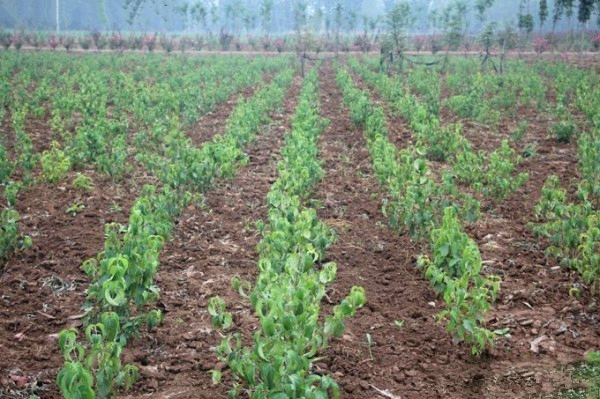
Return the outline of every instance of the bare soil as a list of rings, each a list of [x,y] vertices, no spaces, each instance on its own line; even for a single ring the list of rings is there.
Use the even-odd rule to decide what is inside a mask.
[[[20,193],[17,202],[17,210],[21,216],[20,231],[32,237],[33,247],[27,251],[14,255],[0,273],[0,354],[0,397],[7,398],[27,397],[26,393],[35,391],[41,398],[56,397],[55,376],[62,363],[62,355],[59,351],[56,334],[62,329],[81,325],[81,307],[85,299],[85,290],[88,284],[87,277],[79,268],[84,260],[94,257],[103,247],[104,224],[113,222],[125,224],[128,219],[129,211],[141,188],[131,179],[116,183],[92,171],[84,172],[92,178],[95,186],[91,193],[71,188],[75,173],[71,173],[67,179],[56,185],[42,183]],[[13,377],[26,377],[27,386],[25,392],[16,385]],[[75,205],[84,207],[74,214],[65,211]]]

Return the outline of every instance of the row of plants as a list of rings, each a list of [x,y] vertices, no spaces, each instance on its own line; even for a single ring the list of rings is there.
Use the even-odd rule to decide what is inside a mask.
[[[472,353],[478,355],[494,344],[498,333],[485,329],[485,315],[489,310],[499,290],[499,278],[495,276],[483,276],[481,257],[476,243],[464,233],[458,220],[474,220],[478,213],[479,203],[468,196],[463,196],[453,183],[451,175],[444,174],[440,185],[430,177],[431,173],[424,157],[427,153],[421,143],[400,151],[389,141],[383,109],[374,105],[367,93],[355,87],[351,75],[341,67],[337,73],[336,80],[343,93],[344,103],[349,110],[355,123],[364,128],[374,170],[380,184],[386,189],[388,198],[384,202],[384,212],[390,219],[392,227],[403,225],[414,238],[424,240],[434,254],[432,259],[422,254],[417,265],[422,269],[437,293],[441,295],[446,305],[445,310],[438,314],[438,319],[447,319],[447,328],[457,342],[464,341],[471,345]]]
[[[549,118],[548,135],[560,142],[568,143],[578,132],[577,122],[571,113],[576,101],[575,90],[580,82],[589,82],[594,74],[574,68],[569,68],[565,63],[552,63],[539,61],[532,63],[516,60],[507,61],[502,74],[483,73],[479,62],[472,59],[455,58],[451,63],[447,63],[443,71],[428,66],[416,65],[405,73],[403,83],[404,90],[412,92],[426,106],[426,110],[434,116],[441,119],[440,110],[446,108],[459,118],[494,126],[506,121],[506,117],[513,118],[524,109],[530,109],[534,112],[550,112]],[[522,121],[511,135],[515,144],[519,144],[529,127],[527,121]],[[536,143],[532,142],[521,149],[522,154],[529,157],[535,155]],[[556,106],[547,101],[547,96],[552,96],[553,91],[556,95]],[[376,61],[368,58],[365,62],[372,70],[376,65]],[[441,98],[442,81],[446,88],[446,99]],[[467,156],[473,158],[473,153]]]
[[[185,127],[195,123],[200,116],[210,111],[240,89],[256,84],[266,73],[279,70],[289,63],[287,59],[258,58],[251,61],[238,56],[230,59],[212,57],[202,60],[181,60],[156,58],[143,60],[137,55],[112,60],[108,57],[75,58],[64,55],[43,56],[31,53],[21,67],[17,56],[3,55],[9,63],[0,72],[9,79],[4,88],[11,89],[3,110],[11,115],[12,127],[16,134],[16,151],[19,156],[15,163],[22,170],[21,174],[26,184],[30,180],[40,155],[34,154],[31,141],[25,132],[27,119],[36,118],[47,124],[48,113],[51,117],[50,124],[55,138],[63,147],[54,149],[64,151],[72,168],[80,168],[91,165],[114,178],[120,178],[132,168],[127,159],[132,152],[130,132],[134,129],[140,131],[157,130],[166,116],[180,120]],[[145,142],[145,150],[149,149],[147,141],[139,140]],[[236,73],[243,66],[244,73]],[[66,162],[56,164],[64,167]]]
[[[525,61],[515,60],[507,61],[502,74],[483,73],[479,60],[471,58],[457,58],[445,63],[443,68],[435,67],[421,63],[415,64],[404,75],[404,86],[420,98],[432,114],[438,117],[442,107],[446,107],[458,117],[496,126],[504,115],[515,116],[521,107],[533,107],[538,111],[546,108],[546,83],[540,74],[535,73],[535,67]],[[365,63],[373,69],[381,66],[376,59],[365,58]],[[441,99],[442,84],[446,89],[446,99]],[[425,60],[437,65],[435,59]]]
[[[592,293],[597,293],[600,274],[600,118],[597,111],[600,106],[600,81],[596,75],[575,71],[571,74],[581,79],[577,81],[571,80],[567,74],[558,73],[559,78],[556,84],[557,98],[557,112],[571,113],[577,111],[586,116],[587,123],[585,127],[588,131],[583,130],[578,141],[579,169],[580,179],[577,184],[577,190],[574,197],[570,197],[557,176],[552,175],[547,178],[535,209],[535,220],[531,225],[534,233],[547,239],[549,244],[546,250],[546,255],[559,261],[563,266],[574,270],[579,273],[584,283],[591,288]]]
[[[133,50],[161,50],[166,52],[191,50],[198,51],[206,50],[213,51],[295,51],[297,47],[295,36],[269,36],[251,35],[244,38],[223,30],[220,34],[170,35],[155,33],[130,33],[93,31],[85,33],[58,34],[54,32],[18,30],[20,31],[0,31],[0,45],[5,49],[13,48],[20,51],[25,45],[35,49],[48,48],[52,49],[63,48],[68,51],[77,48],[84,50],[98,50],[109,49],[114,51]],[[573,51],[600,51],[600,33],[594,32],[575,36],[571,34],[549,34],[542,36],[519,38],[513,26],[507,26],[502,32],[484,31],[478,36],[464,36],[462,44],[451,39],[451,44],[442,34],[420,35],[412,35],[402,42],[406,51],[429,52],[434,55],[440,52],[450,51],[483,53],[488,46],[492,53],[523,51],[530,51],[540,54],[552,50],[564,52]],[[312,51],[375,51],[386,45],[384,35],[373,32],[364,32],[360,34],[312,35],[308,41],[308,48]],[[374,30],[374,19],[368,29]]]
[[[558,33],[549,33],[543,36],[525,37],[520,37],[514,27],[507,25],[503,30],[495,33],[484,29],[479,36],[464,36],[462,46],[457,43],[452,46],[445,44],[443,36],[439,34],[414,36],[409,44],[409,49],[419,52],[430,52],[434,54],[450,50],[465,53],[474,52],[482,54],[488,49],[495,54],[506,52],[510,53],[528,51],[540,54],[550,51],[565,53],[571,51],[600,51],[600,33],[591,32],[576,38],[574,34]]]
[[[9,32],[0,30],[0,45],[6,50],[13,48],[18,51],[25,46],[38,50],[45,48],[53,50],[62,49],[69,51],[76,49],[87,51],[94,50],[99,51],[110,50],[115,52],[134,51],[146,51],[150,53],[156,51],[162,51],[168,53],[176,51],[184,52],[188,50],[197,51],[249,51],[260,52],[264,51],[293,52],[299,49],[316,52],[329,51],[359,51],[363,52],[375,50],[380,46],[375,39],[364,33],[355,35],[341,35],[335,40],[329,37],[307,34],[300,41],[296,35],[270,36],[248,36],[244,38],[229,32],[223,31],[216,35],[188,34],[171,35],[155,33],[130,33],[93,31],[81,34],[72,33],[58,34],[51,32],[38,31],[34,32],[22,31]]]
[[[449,93],[444,105],[461,118],[468,118],[480,123],[497,124],[503,116],[515,117],[520,106],[532,107],[538,111],[546,109],[546,83],[531,64],[524,61],[514,60],[507,62],[502,74],[486,73],[482,72],[480,64],[477,60],[461,59],[454,59],[447,71],[445,82]],[[441,78],[441,74],[433,73]]]
[[[116,179],[131,169],[128,158],[132,151],[128,134],[131,128],[160,130],[165,115],[170,115],[187,126],[244,87],[252,85],[263,78],[264,73],[278,70],[289,64],[286,58],[275,59],[261,58],[249,62],[246,58],[211,58],[200,61],[179,62],[157,58],[142,60],[136,56],[123,59],[89,58],[77,59],[64,55],[45,55],[29,54],[26,62],[22,62],[22,57],[3,53],[0,74],[7,79],[2,81],[0,89],[6,94],[0,106],[3,115],[10,115],[10,126],[14,133],[14,152],[10,157],[4,139],[0,146],[0,187],[6,198],[8,207],[14,207],[19,192],[41,181],[56,183],[64,178],[72,167],[80,169],[91,165]],[[52,114],[51,124],[56,139],[63,143],[54,142],[42,153],[36,153],[31,137],[26,132],[32,119],[40,119],[47,125],[47,114]],[[13,208],[5,213],[6,248],[3,257],[17,249],[29,247],[30,239],[16,233],[18,216]],[[145,146],[136,146],[139,151],[151,151],[143,131],[138,135]],[[177,77],[160,81],[161,75]],[[245,73],[235,73],[243,64]],[[174,74],[175,69],[185,73]],[[135,68],[132,74],[127,68]]]
[[[32,245],[32,238],[21,233],[18,223],[20,219],[20,214],[15,208],[17,199],[17,195],[23,184],[31,184],[33,180],[32,175],[32,171],[36,161],[33,155],[31,139],[26,135],[21,127],[24,122],[17,114],[17,120],[15,124],[19,126],[16,132],[15,150],[19,155],[19,162],[17,163],[11,161],[8,151],[3,139],[0,142],[0,189],[1,189],[6,201],[0,208],[0,269],[2,269],[14,253],[30,248]],[[23,182],[16,182],[9,179],[15,171],[17,165],[20,165],[23,178]]]
[[[479,123],[496,125],[507,116],[513,118],[526,107],[537,112],[550,112],[552,121],[548,128],[548,136],[567,144],[578,132],[577,122],[571,113],[576,109],[579,97],[584,98],[594,91],[588,89],[597,83],[597,75],[592,72],[569,66],[561,62],[556,63],[537,61],[533,63],[517,60],[507,61],[501,74],[483,73],[478,60],[457,58],[452,61],[443,72],[429,67],[417,65],[406,73],[406,88],[417,94],[435,116],[442,105],[461,118],[466,118]],[[520,125],[522,131],[514,134],[513,137],[517,142],[527,129],[526,125]],[[447,98],[442,101],[440,87],[443,80],[447,91]],[[556,105],[547,101],[548,94],[556,96]]]
[[[269,119],[269,113],[279,105],[283,99],[286,89],[293,79],[294,71],[288,68],[277,75],[269,85],[262,88],[249,100],[241,100],[226,125],[226,134],[216,134],[212,141],[200,148],[195,148],[185,133],[178,129],[171,129],[167,131],[158,131],[162,137],[156,152],[140,152],[136,158],[141,162],[166,185],[176,189],[184,188],[195,190],[202,190],[211,185],[213,180],[217,177],[229,177],[240,165],[248,161],[243,152],[243,147],[255,139],[255,135],[259,127],[265,124]]]
[[[265,73],[279,70],[288,64],[288,60],[262,58],[249,62],[244,58],[221,59],[217,58],[198,61],[144,60],[134,57],[113,60],[97,58],[75,59],[65,55],[45,55],[29,54],[25,63],[20,56],[3,53],[0,73],[3,77],[0,88],[5,94],[0,105],[1,116],[10,115],[10,125],[14,133],[14,155],[10,157],[4,143],[0,143],[0,187],[6,198],[8,207],[2,210],[2,263],[6,262],[11,254],[31,246],[31,239],[18,232],[19,214],[14,208],[18,193],[41,181],[56,183],[65,177],[71,168],[81,169],[93,164],[99,171],[117,179],[133,169],[128,159],[132,152],[129,133],[133,127],[140,129],[136,149],[141,152],[156,150],[149,146],[145,129],[161,133],[165,128],[165,115],[170,115],[185,126],[194,123],[200,115],[209,112],[236,92],[261,80]],[[42,154],[35,152],[32,140],[27,131],[31,119],[37,119],[48,125],[48,113],[52,116],[50,123],[56,139]],[[174,124],[167,120],[170,129]],[[127,68],[135,68],[132,74]],[[245,73],[233,73],[241,69]],[[172,77],[161,80],[161,76]]]
[[[528,179],[528,174],[524,173],[516,174],[517,168],[522,159],[509,145],[508,141],[504,140],[498,149],[488,154],[481,151],[474,153],[471,143],[462,136],[462,125],[458,124],[444,125],[436,112],[437,106],[430,102],[422,103],[417,96],[412,94],[400,78],[391,78],[384,74],[373,72],[373,64],[368,61],[362,64],[353,58],[349,58],[349,64],[364,80],[386,99],[394,111],[398,112],[408,123],[418,141],[417,146],[422,147],[428,160],[448,163],[452,170],[445,171],[446,175],[442,180],[469,184],[475,192],[499,202],[523,185]],[[423,96],[427,98],[438,98],[436,94]],[[440,92],[434,89],[434,93]]]
[[[339,397],[339,387],[331,377],[317,374],[312,368],[319,352],[325,348],[331,336],[340,337],[344,330],[344,319],[352,316],[366,302],[363,288],[353,287],[351,292],[339,305],[335,306],[331,315],[323,317],[320,307],[327,287],[336,277],[336,266],[333,262],[324,263],[325,252],[335,239],[335,233],[318,218],[315,210],[305,205],[312,192],[314,185],[320,181],[324,173],[318,158],[317,141],[327,123],[319,114],[317,72],[313,69],[306,77],[292,124],[292,130],[286,138],[286,144],[281,150],[282,158],[278,165],[279,175],[267,196],[268,207],[268,223],[256,222],[262,238],[257,248],[260,257],[258,263],[259,274],[255,284],[234,278],[232,284],[252,305],[260,325],[253,335],[252,345],[245,346],[239,333],[228,334],[216,349],[221,361],[227,364],[234,377],[234,384],[229,396],[236,397],[244,392],[251,398],[315,398]],[[228,329],[231,325],[232,315],[226,311],[226,304],[218,297],[213,297],[209,305],[209,311],[216,326]],[[215,379],[220,380],[220,372],[214,371]]]
[[[166,188],[159,192],[152,186],[145,186],[141,195],[132,207],[128,226],[110,224],[105,227],[106,240],[103,251],[95,258],[86,260],[81,267],[91,280],[84,308],[86,313],[84,340],[78,339],[79,331],[74,328],[64,330],[59,333],[59,347],[64,356],[65,362],[57,377],[57,383],[65,398],[109,398],[113,396],[116,387],[130,389],[138,376],[137,366],[131,364],[121,365],[121,354],[129,338],[138,336],[141,327],[146,326],[150,330],[159,324],[162,318],[161,311],[147,309],[158,297],[159,292],[153,281],[158,265],[159,252],[170,235],[177,217],[191,199],[191,195],[170,190]]]
[[[486,95],[492,100],[502,95],[507,81],[512,81],[519,91],[516,106],[532,106],[532,101],[522,101],[522,97],[534,99],[539,109],[550,111],[555,122],[548,127],[548,136],[566,144],[579,134],[579,159],[582,178],[578,185],[576,199],[572,202],[556,176],[548,177],[535,211],[535,222],[531,225],[536,234],[547,239],[549,244],[545,254],[560,261],[562,265],[579,272],[584,283],[596,291],[600,258],[598,252],[600,247],[598,209],[600,188],[598,167],[600,154],[598,134],[599,119],[597,111],[600,106],[598,92],[600,84],[597,74],[560,63],[537,62],[531,66],[521,62],[511,62],[506,82],[497,77],[487,78],[495,92]],[[501,147],[487,155],[481,152],[475,154],[468,143],[454,146],[456,153],[453,164],[454,173],[458,180],[499,201],[514,191],[528,179],[527,175],[523,173],[514,176],[521,159],[509,145],[507,140],[503,140]],[[472,93],[473,103],[465,108],[472,112],[475,106],[486,102],[479,89],[475,90],[478,80],[482,79],[478,66],[466,61],[453,62],[454,73],[447,76],[446,82],[450,91]],[[407,76],[407,82],[423,99],[434,98],[435,88],[427,90],[426,78],[417,86]],[[539,88],[543,82],[549,82],[549,89],[556,95],[556,104],[545,104],[546,90]],[[410,107],[402,114],[409,122],[416,115],[425,115],[425,111],[418,113],[419,109]],[[587,116],[587,129],[578,127],[576,112]],[[398,84],[395,94],[388,86],[387,90],[401,99],[402,90]],[[504,109],[500,116],[509,110],[496,103],[495,108]],[[435,109],[428,102],[426,110]],[[461,86],[454,87],[454,82],[459,82]],[[410,103],[404,102],[405,111]],[[446,143],[453,142],[447,138]]]
[[[580,191],[579,203],[569,201],[566,190],[561,187],[559,177],[549,175],[542,189],[540,199],[535,208],[535,217],[538,224],[532,223],[533,232],[548,239],[549,245],[546,251],[546,255],[556,259],[565,267],[573,269],[580,274],[585,284],[592,285],[592,292],[597,292],[597,285],[600,269],[600,211],[594,207],[586,191]]]
[[[153,282],[159,263],[159,254],[165,242],[170,236],[176,220],[184,208],[194,198],[190,191],[197,193],[209,189],[216,177],[231,177],[241,165],[240,160],[244,157],[243,148],[269,120],[268,115],[280,105],[285,89],[292,81],[293,71],[286,69],[275,78],[273,83],[248,100],[240,103],[229,118],[225,135],[218,135],[200,149],[193,149],[189,139],[183,138],[181,132],[174,132],[171,137],[180,137],[179,141],[164,140],[165,152],[170,145],[178,145],[170,160],[160,159],[167,163],[166,170],[187,171],[190,157],[194,157],[194,169],[181,185],[179,180],[171,181],[173,174],[162,175],[164,188],[158,190],[153,186],[145,186],[140,197],[132,207],[128,226],[113,224],[107,225],[105,231],[105,248],[98,256],[83,263],[82,268],[91,281],[85,306],[85,339],[79,340],[77,329],[63,330],[59,336],[59,344],[65,358],[65,364],[57,377],[57,383],[66,398],[112,397],[117,387],[129,389],[138,377],[137,366],[121,364],[121,354],[129,338],[138,336],[141,328],[145,326],[151,329],[160,323],[162,315],[158,309],[150,309],[160,293]]]
[[[515,191],[527,181],[529,177],[527,173],[520,173],[515,176],[516,168],[522,160],[521,156],[516,154],[515,150],[510,147],[508,140],[504,139],[500,147],[487,155],[480,151],[476,153],[471,150],[470,146],[465,146],[463,151],[457,153],[453,169],[458,181],[469,184],[476,192],[480,192],[487,196],[492,198],[497,202],[499,202]]]
[[[522,101],[522,98],[536,99],[538,110],[549,110],[556,121],[548,127],[548,136],[566,144],[580,133],[579,146],[580,170],[583,177],[577,192],[577,203],[570,202],[555,175],[549,177],[542,191],[542,196],[536,208],[536,222],[541,223],[533,228],[537,235],[546,237],[550,243],[546,253],[581,273],[585,284],[595,284],[598,272],[598,219],[597,215],[599,186],[598,181],[598,149],[597,128],[599,123],[597,113],[599,80],[597,74],[560,63],[535,62],[532,66],[522,62],[511,62],[508,74],[500,75],[508,80],[497,77],[487,78],[495,92],[482,97],[480,89],[474,90],[482,76],[477,65],[472,62],[460,60],[453,62],[445,81],[450,91],[471,93],[473,101],[466,109],[472,111],[476,104],[504,109],[499,115],[506,113],[508,109],[493,103],[493,99],[502,95],[507,81],[512,81],[514,86],[519,88],[517,106],[532,106],[532,101]],[[469,184],[477,191],[490,195],[497,200],[501,200],[524,183],[527,177],[524,173],[512,178],[521,159],[510,147],[507,140],[503,140],[501,147],[489,154],[489,164],[486,169],[485,155],[481,152],[476,154],[470,151],[470,146],[459,146],[453,168],[459,181]],[[420,86],[414,84],[408,76],[407,81],[418,94],[427,101],[428,93],[436,93],[434,89],[427,90],[426,79],[422,79]],[[546,90],[539,88],[545,81],[556,96],[556,104],[545,104]],[[587,117],[590,133],[579,127],[575,115],[578,111]],[[486,97],[492,100],[486,105]],[[450,102],[459,97],[450,97]],[[409,119],[411,112],[404,115]],[[457,81],[461,86],[454,87]]]
[[[586,117],[589,127],[597,127],[599,123],[597,108],[599,102],[596,98],[599,92],[600,80],[597,73],[569,66],[565,63],[559,63],[555,65],[543,67],[542,72],[552,78],[552,85],[556,98],[556,105],[551,110],[556,122],[548,127],[548,134],[559,142],[568,143],[585,132],[585,126],[580,126],[575,115],[582,114]]]
[[[66,129],[72,131],[74,125],[91,117],[125,117],[131,111],[138,120],[145,116],[147,122],[168,112],[174,112],[187,124],[193,123],[204,113],[213,109],[215,103],[223,100],[239,89],[241,80],[252,85],[266,72],[278,70],[288,62],[287,57],[277,58],[258,57],[250,60],[244,57],[165,58],[160,56],[144,57],[137,55],[129,55],[121,57],[72,57],[65,54],[36,54],[18,55],[2,52],[2,62],[0,74],[4,79],[0,89],[6,96],[1,100],[5,113],[18,112],[27,105],[27,117],[44,118],[50,115],[52,119],[52,127],[60,134]],[[162,101],[161,95],[170,94]]]

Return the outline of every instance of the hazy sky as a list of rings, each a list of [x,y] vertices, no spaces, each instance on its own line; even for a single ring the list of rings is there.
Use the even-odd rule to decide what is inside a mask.
[[[265,0],[147,0],[134,20],[130,21],[130,11],[123,8],[124,0],[0,0],[0,27],[6,28],[43,29],[52,30],[56,28],[56,2],[60,5],[59,19],[61,30],[121,30],[186,32],[217,32],[223,30],[255,34],[288,32],[294,29],[294,10],[299,0],[273,0],[269,23],[265,24],[260,13],[261,6]],[[341,31],[362,31],[364,17],[383,16],[386,7],[394,6],[395,0],[339,0],[343,7]],[[305,0],[311,15],[306,24],[314,30],[322,31],[335,28],[335,0]],[[417,18],[414,28],[415,32],[428,32],[430,23],[429,14],[432,10],[440,9],[456,0],[411,0],[411,5]],[[520,0],[496,0],[488,14],[490,20],[515,22]],[[529,9],[533,15],[537,32],[539,0],[529,0]],[[186,4],[191,7],[200,4],[196,10],[203,10],[195,19],[190,12],[186,15],[181,11]],[[477,31],[481,26],[472,17],[470,28]],[[558,29],[567,29],[568,21],[564,17]],[[597,28],[595,14],[589,28]],[[548,30],[551,25],[551,15],[545,26]],[[551,14],[554,1],[548,0]],[[575,27],[577,12],[575,8],[573,20]],[[466,0],[472,5],[475,0]],[[313,12],[322,9],[321,13]]]

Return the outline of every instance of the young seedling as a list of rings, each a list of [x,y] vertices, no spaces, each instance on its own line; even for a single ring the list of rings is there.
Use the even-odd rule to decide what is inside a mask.
[[[522,140],[526,133],[529,126],[527,121],[521,121],[518,125],[517,127],[511,134],[512,139],[516,142],[520,142]]]
[[[215,385],[217,385],[221,383],[222,375],[221,371],[217,370],[210,370],[212,384]]]
[[[85,205],[83,204],[77,203],[73,203],[72,205],[68,207],[65,211],[65,213],[69,214],[74,217],[80,212],[84,209],[85,209]]]

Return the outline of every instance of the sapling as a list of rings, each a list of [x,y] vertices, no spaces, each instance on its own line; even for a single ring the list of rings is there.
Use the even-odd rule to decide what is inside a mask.
[[[123,347],[125,343],[121,336],[119,316],[113,312],[106,312],[101,315],[99,323],[88,325],[85,331],[87,342],[86,344],[77,343],[77,330],[73,329],[62,330],[59,336],[59,346],[65,358],[65,364],[57,376],[57,384],[67,399],[83,398],[88,399],[98,398],[107,399],[113,397],[116,386],[129,390],[138,377],[138,370],[136,366],[130,365],[122,366],[120,358]]]
[[[529,126],[527,121],[520,121],[516,129],[511,133],[511,137],[512,137],[514,141],[519,142],[521,141],[526,133]]]
[[[5,146],[0,143],[0,185],[4,185],[7,184],[13,172],[14,167],[13,163],[9,160],[8,152],[5,147]]]
[[[564,120],[555,124],[549,128],[549,134],[553,137],[558,141],[562,143],[567,143],[571,141],[572,137],[576,134],[577,130],[575,123],[569,120]]]
[[[528,173],[521,173],[514,177],[512,175],[516,170],[516,166],[520,164],[522,158],[516,155],[514,150],[510,147],[507,140],[503,140],[500,148],[491,153],[489,157],[489,164],[487,172],[484,176],[484,186],[483,191],[486,196],[491,196],[497,201],[501,201],[526,182],[529,178]]]
[[[32,246],[32,239],[28,236],[20,235],[18,226],[19,216],[17,211],[9,208],[0,210],[0,266],[3,266],[13,253],[27,249]]]
[[[42,175],[49,183],[55,183],[64,178],[68,172],[71,166],[71,162],[64,152],[60,148],[58,143],[54,141],[51,146],[51,149],[43,152],[41,157]]]
[[[22,187],[22,183],[13,181],[10,181],[6,186],[4,192],[7,202],[8,206],[10,207],[14,207],[16,203],[17,196]]]
[[[74,189],[79,190],[88,191],[86,192],[92,191],[92,190],[94,186],[91,177],[85,175],[81,173],[78,173],[73,181],[72,186]]]
[[[211,321],[214,326],[226,330],[230,328],[232,324],[232,314],[226,311],[226,303],[219,297],[217,296],[210,299],[208,303],[208,311],[211,317]]]
[[[491,308],[491,303],[495,300],[500,287],[500,279],[496,276],[488,276],[484,277],[480,274],[482,269],[482,263],[478,248],[475,242],[462,231],[457,219],[456,210],[452,207],[444,208],[444,214],[442,226],[432,231],[431,236],[433,247],[433,259],[431,260],[426,256],[421,256],[418,261],[418,265],[423,271],[437,293],[443,297],[446,307],[436,316],[438,320],[447,319],[447,330],[452,333],[455,342],[465,341],[472,345],[471,350],[474,355],[480,355],[487,348],[494,344],[496,337],[495,333],[486,329],[483,325],[485,321],[484,316]]]

